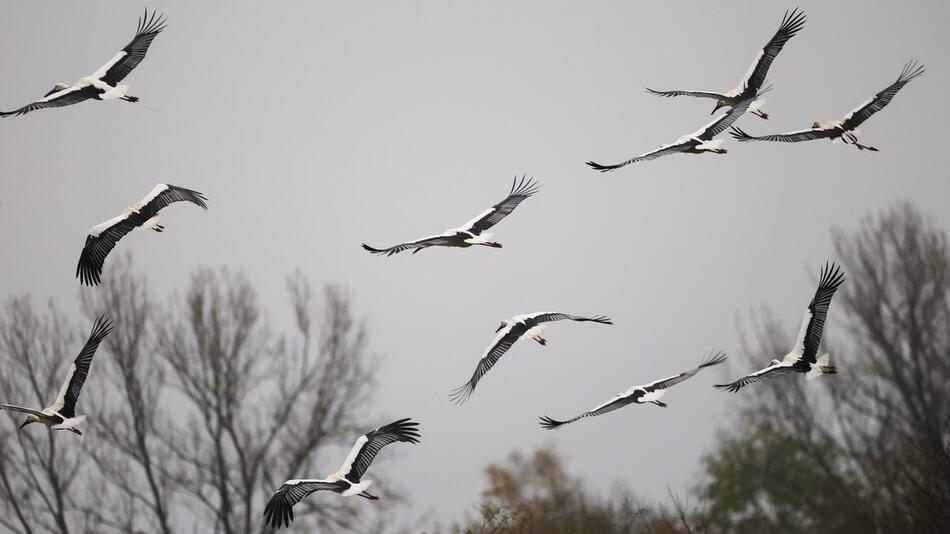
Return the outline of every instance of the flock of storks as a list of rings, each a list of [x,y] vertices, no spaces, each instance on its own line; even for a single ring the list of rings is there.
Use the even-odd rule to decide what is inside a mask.
[[[786,13],[778,30],[759,53],[740,85],[726,93],[687,90],[661,91],[646,89],[649,93],[665,97],[690,96],[716,100],[713,113],[723,106],[731,109],[697,131],[660,148],[611,166],[588,162],[597,171],[611,171],[634,162],[649,160],[673,153],[726,153],[721,140],[714,139],[746,111],[767,120],[760,96],[772,88],[766,84],[767,71],[785,44],[803,28],[806,16],[797,9]],[[380,448],[395,442],[418,443],[418,424],[407,417],[360,436],[339,470],[323,479],[288,479],[275,493],[265,507],[265,520],[274,527],[291,524],[294,504],[318,489],[377,500],[367,489],[372,482],[362,478]],[[0,112],[0,117],[25,114],[39,109],[61,107],[89,100],[118,99],[133,103],[138,102],[120,82],[141,62],[155,37],[166,28],[164,17],[146,11],[131,42],[96,72],[71,84],[57,83],[43,98],[10,112]],[[158,184],[144,199],[124,210],[121,214],[90,229],[78,262],[76,276],[83,285],[99,285],[105,258],[123,236],[135,229],[162,231],[159,212],[171,203],[185,201],[207,209],[206,196],[196,191],[167,184]],[[795,345],[784,358],[728,384],[714,386],[734,393],[746,385],[797,372],[809,379],[837,372],[827,354],[819,355],[818,350],[831,299],[845,278],[839,266],[830,263],[821,268],[819,286],[806,311]],[[410,249],[414,254],[431,246],[461,247],[482,246],[502,248],[487,231],[511,213],[521,203],[539,190],[536,180],[516,177],[507,197],[457,229],[380,249],[364,244],[363,248],[371,253],[389,256]],[[52,429],[82,434],[77,427],[85,418],[75,414],[76,403],[98,345],[112,331],[113,323],[101,315],[95,322],[87,342],[73,362],[55,402],[41,410],[0,403],[0,408],[28,415],[20,429],[32,423],[41,423]],[[896,81],[840,120],[816,123],[809,129],[780,134],[752,136],[733,125],[731,135],[739,141],[765,141],[794,142],[825,138],[873,151],[878,149],[858,143],[858,126],[886,105],[906,83],[923,73],[923,67],[912,61],[907,64]],[[515,316],[502,322],[468,382],[449,395],[457,404],[468,399],[481,379],[520,338],[547,344],[541,334],[547,323],[564,320],[612,325],[608,316],[587,317],[555,312],[539,312]],[[552,430],[586,417],[600,415],[631,404],[653,404],[662,408],[667,405],[660,400],[669,388],[694,376],[702,369],[722,363],[727,357],[722,351],[708,354],[697,367],[670,377],[633,387],[594,408],[564,421],[542,416],[540,425]]]

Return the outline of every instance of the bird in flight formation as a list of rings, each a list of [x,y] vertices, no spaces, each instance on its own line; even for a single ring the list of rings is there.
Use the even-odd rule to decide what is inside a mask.
[[[324,490],[340,493],[344,497],[357,495],[373,501],[379,498],[365,491],[372,485],[372,480],[362,480],[363,476],[380,450],[385,446],[396,442],[419,443],[418,423],[405,418],[379,428],[359,437],[338,471],[322,479],[298,479],[285,481],[267,503],[264,510],[265,521],[273,528],[290,525],[294,518],[293,506],[315,491]]]
[[[747,100],[753,101],[747,111],[767,120],[769,115],[761,111],[760,106],[764,104],[764,100],[757,100],[758,96],[768,91],[770,87],[764,87],[769,68],[788,40],[795,36],[803,27],[805,22],[805,14],[795,9],[791,13],[786,12],[778,30],[756,57],[741,83],[733,89],[723,93],[713,91],[687,90],[659,91],[647,88],[648,93],[665,97],[685,96],[714,99],[716,103],[712,115],[720,108],[726,106],[734,107]]]
[[[826,374],[837,374],[837,368],[830,364],[829,354],[817,355],[824,325],[832,298],[844,280],[844,276],[839,266],[831,263],[825,265],[821,271],[819,286],[806,311],[794,348],[781,361],[773,359],[768,367],[749,374],[731,383],[725,384],[716,384],[716,388],[736,393],[743,387],[752,383],[765,381],[794,372],[806,374],[806,379],[812,380]]]
[[[642,404],[651,403],[661,407],[667,407],[665,403],[660,400],[669,388],[694,376],[702,369],[723,363],[726,359],[726,355],[721,352],[717,352],[708,356],[695,368],[670,377],[657,380],[648,384],[632,387],[608,401],[590,410],[570,419],[559,421],[546,416],[540,418],[542,427],[551,430],[576,421],[583,418],[601,415],[618,409],[631,404]]]
[[[485,231],[499,222],[512,212],[523,201],[537,192],[539,188],[533,178],[527,180],[523,176],[520,180],[515,178],[508,196],[503,200],[480,214],[459,228],[448,229],[441,234],[422,238],[383,249],[374,248],[364,243],[362,247],[371,253],[389,256],[407,250],[412,250],[413,254],[432,246],[460,247],[465,248],[477,245],[500,248],[501,244],[491,240],[494,235]]]
[[[450,398],[454,403],[459,404],[467,400],[474,390],[478,382],[497,362],[514,343],[520,339],[532,339],[544,346],[548,342],[540,335],[548,322],[567,320],[582,322],[594,322],[602,324],[613,324],[611,320],[605,316],[585,317],[556,312],[537,312],[530,314],[517,315],[507,320],[503,320],[496,330],[496,336],[478,364],[472,376],[468,382],[450,393]]]
[[[134,229],[144,229],[162,232],[164,227],[160,222],[159,211],[171,203],[185,201],[193,203],[206,210],[206,197],[199,192],[167,184],[158,184],[140,202],[129,207],[120,215],[91,228],[87,237],[77,265],[76,276],[84,285],[99,285],[104,261],[119,240]]]
[[[737,127],[733,127],[731,135],[740,142],[762,141],[785,142],[789,143],[822,139],[829,139],[833,142],[840,142],[853,145],[860,150],[878,151],[876,147],[864,145],[858,142],[860,134],[858,127],[865,121],[888,105],[895,95],[910,81],[924,73],[924,67],[915,61],[909,61],[904,67],[897,80],[839,120],[825,122],[815,121],[810,129],[796,131],[780,134],[774,134],[759,136],[752,136]]]
[[[27,414],[27,418],[18,428],[22,429],[31,423],[41,423],[54,430],[67,430],[81,436],[81,431],[76,427],[85,420],[86,415],[76,416],[75,412],[76,404],[82,387],[88,375],[94,355],[100,343],[112,331],[112,322],[101,316],[95,321],[88,339],[80,352],[67,372],[66,378],[54,403],[40,411],[16,405],[0,403],[0,409]]]
[[[40,109],[67,106],[91,99],[104,100],[119,99],[134,103],[140,99],[128,94],[129,87],[119,83],[143,60],[150,45],[154,39],[166,26],[164,18],[153,11],[150,16],[147,10],[139,21],[136,34],[128,44],[108,62],[91,75],[81,78],[72,84],[58,83],[41,99],[9,112],[0,111],[0,117],[25,114]]]
[[[752,101],[745,100],[738,103],[723,115],[693,133],[681,137],[673,143],[664,145],[654,150],[613,165],[604,165],[588,160],[587,165],[600,172],[609,172],[635,162],[652,160],[666,155],[678,153],[700,154],[707,153],[724,154],[728,151],[722,147],[722,140],[713,140],[714,137],[729,128],[735,120],[747,110]]]

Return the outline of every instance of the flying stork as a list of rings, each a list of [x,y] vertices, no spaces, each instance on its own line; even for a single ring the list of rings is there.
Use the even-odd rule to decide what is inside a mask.
[[[520,339],[533,339],[544,347],[547,342],[541,335],[548,322],[567,320],[582,322],[592,322],[611,325],[612,321],[606,316],[585,317],[556,312],[537,312],[529,314],[517,315],[507,320],[502,321],[496,331],[496,336],[484,353],[469,381],[462,386],[452,391],[449,396],[451,401],[457,404],[465,402],[473,392],[478,382],[497,362],[514,343]]]
[[[833,263],[826,264],[821,271],[819,286],[806,311],[794,348],[781,361],[773,359],[768,367],[747,375],[729,384],[716,384],[714,388],[735,392],[748,384],[769,380],[792,372],[805,373],[808,380],[813,380],[824,374],[837,374],[837,368],[830,364],[829,354],[817,355],[824,325],[833,295],[845,279],[840,267]]]
[[[756,57],[741,83],[733,89],[724,93],[709,91],[683,90],[659,91],[647,88],[647,92],[656,95],[665,97],[686,96],[715,99],[716,103],[712,113],[725,106],[735,106],[740,102],[746,100],[753,100],[748,111],[764,119],[768,119],[768,115],[760,110],[765,101],[756,97],[768,91],[771,87],[763,87],[769,68],[788,40],[795,36],[803,27],[805,22],[805,14],[795,9],[790,13],[786,11],[779,29]]]
[[[722,352],[716,352],[715,354],[709,355],[695,368],[670,377],[654,381],[648,384],[632,387],[608,401],[590,410],[568,420],[559,421],[546,416],[540,418],[541,427],[551,430],[576,421],[582,418],[601,415],[618,409],[631,404],[642,404],[651,403],[665,408],[667,404],[659,400],[669,388],[692,377],[704,368],[720,364],[726,360],[726,355]]]
[[[379,451],[385,446],[396,442],[419,443],[418,423],[405,418],[379,428],[359,437],[354,446],[337,472],[323,479],[300,479],[288,480],[276,491],[267,504],[264,511],[265,520],[273,528],[278,528],[283,525],[288,527],[294,518],[293,506],[315,491],[326,490],[338,493],[345,497],[357,495],[373,501],[379,499],[366,491],[373,481],[361,479]]]
[[[737,127],[732,127],[731,135],[740,142],[761,141],[786,142],[797,142],[821,139],[829,139],[833,142],[839,142],[853,145],[860,150],[879,151],[875,147],[861,144],[857,141],[861,133],[858,127],[873,115],[884,108],[905,84],[924,73],[924,67],[915,61],[909,61],[904,67],[898,79],[889,86],[872,97],[841,119],[828,122],[815,121],[810,129],[796,131],[780,134],[774,134],[759,136],[752,136]]]
[[[138,228],[162,232],[164,227],[160,222],[159,211],[170,204],[181,201],[191,202],[206,210],[206,198],[202,193],[168,184],[158,184],[140,202],[129,207],[120,215],[91,228],[87,237],[77,265],[76,276],[84,285],[99,285],[104,260],[120,239],[133,230]]]
[[[130,42],[108,62],[91,75],[81,78],[72,84],[58,83],[41,99],[10,112],[0,111],[0,117],[25,114],[38,109],[62,107],[78,103],[90,99],[106,100],[119,99],[129,102],[137,102],[139,98],[127,94],[129,86],[119,84],[144,58],[149,47],[154,39],[167,26],[162,15],[158,15],[153,11],[150,15],[146,8],[145,14],[139,21],[136,34]]]
[[[718,154],[724,154],[728,151],[722,147],[722,140],[712,140],[715,136],[724,131],[741,115],[748,109],[752,101],[747,99],[739,102],[727,112],[695,132],[681,137],[671,144],[664,145],[657,149],[613,165],[602,165],[592,161],[585,162],[594,169],[603,172],[609,172],[629,164],[641,161],[646,161],[670,154],[679,153],[701,154],[706,152]]]
[[[68,370],[65,380],[54,403],[40,411],[11,404],[0,404],[0,409],[27,414],[27,419],[19,426],[19,430],[32,423],[41,423],[54,430],[67,430],[81,436],[81,431],[76,427],[85,420],[85,415],[76,416],[75,411],[76,403],[82,387],[89,372],[92,360],[100,343],[111,331],[113,326],[111,321],[101,316],[95,322],[89,337],[84,346]]]
[[[414,254],[428,247],[435,246],[460,247],[465,248],[475,245],[479,245],[497,248],[502,248],[501,244],[490,240],[494,235],[485,231],[499,222],[512,212],[523,201],[538,191],[538,186],[534,178],[526,180],[524,176],[519,180],[516,176],[509,193],[505,199],[486,210],[459,228],[449,229],[439,235],[431,236],[399,244],[383,249],[374,248],[364,243],[362,247],[369,252],[388,256],[411,249]]]

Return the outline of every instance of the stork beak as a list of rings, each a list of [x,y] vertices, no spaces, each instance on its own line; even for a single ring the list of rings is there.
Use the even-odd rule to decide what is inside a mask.
[[[717,102],[714,108],[711,113],[711,115],[714,115],[720,108],[724,106],[725,105],[721,102],[717,101]]]
[[[27,419],[18,427],[18,431],[23,429],[24,427],[33,422],[29,419]]]
[[[503,322],[495,331],[495,333],[497,333],[501,330],[506,326]]]

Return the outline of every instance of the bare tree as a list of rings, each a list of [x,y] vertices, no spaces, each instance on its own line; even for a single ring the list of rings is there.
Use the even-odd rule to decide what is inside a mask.
[[[912,206],[902,203],[876,217],[866,218],[858,232],[833,231],[835,250],[846,268],[847,278],[833,306],[831,325],[844,323],[847,329],[826,329],[825,345],[836,359],[841,374],[809,384],[802,380],[782,380],[742,390],[737,427],[723,436],[718,451],[706,459],[708,479],[700,492],[713,499],[712,514],[720,526],[754,518],[758,521],[746,531],[779,530],[787,532],[821,530],[938,532],[950,522],[950,339],[950,250],[945,233],[922,217]],[[785,332],[765,313],[762,319],[753,323],[753,342],[743,348],[757,364],[786,347],[791,332]]]

